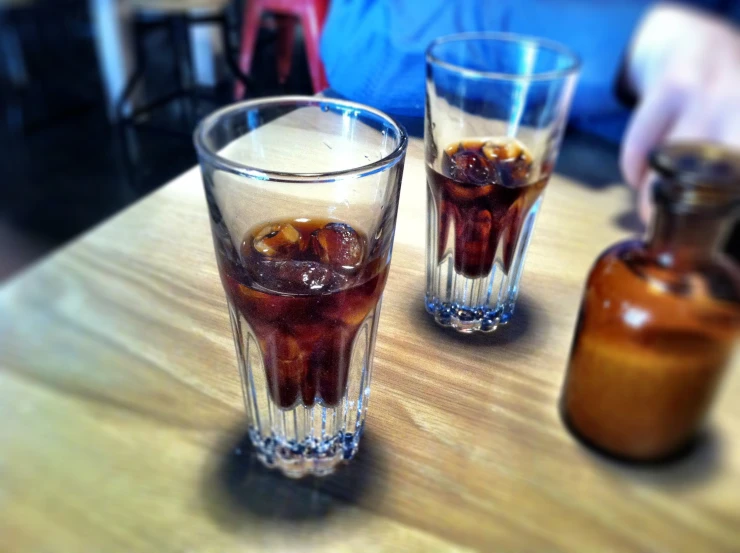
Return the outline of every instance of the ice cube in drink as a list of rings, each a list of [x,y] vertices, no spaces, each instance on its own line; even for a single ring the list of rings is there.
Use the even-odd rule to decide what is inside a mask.
[[[469,278],[486,277],[491,271],[498,253],[505,273],[510,270],[525,217],[544,189],[548,175],[532,179],[532,157],[528,150],[515,139],[497,139],[467,139],[451,144],[444,150],[440,167],[427,166],[429,186],[437,208],[438,257],[439,263],[453,250],[455,272]]]
[[[229,261],[234,258],[217,249],[224,287],[230,299],[249,324],[259,344],[271,396],[279,407],[287,410],[301,404],[309,408],[317,402],[328,407],[336,407],[344,395],[355,337],[364,320],[373,312],[382,293],[387,275],[387,259],[369,255],[367,237],[344,222],[301,218],[260,224],[246,233],[236,263]]]

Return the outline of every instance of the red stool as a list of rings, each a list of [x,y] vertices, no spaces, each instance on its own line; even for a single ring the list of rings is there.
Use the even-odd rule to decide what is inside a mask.
[[[314,92],[318,92],[328,87],[324,70],[320,57],[319,46],[321,32],[328,8],[328,0],[247,0],[247,8],[243,19],[239,61],[239,67],[243,73],[248,74],[251,67],[255,45],[261,24],[261,17],[265,11],[278,15],[278,37],[277,60],[278,76],[281,83],[285,82],[290,72],[295,24],[298,20],[302,24],[309,67]],[[241,99],[246,91],[243,82],[237,82],[235,89],[235,99]]]

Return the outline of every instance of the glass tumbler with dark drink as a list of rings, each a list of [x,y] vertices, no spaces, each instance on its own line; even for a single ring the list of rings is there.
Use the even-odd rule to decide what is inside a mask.
[[[525,256],[537,212],[556,158],[579,68],[578,58],[561,45],[541,40],[494,33],[471,33],[444,37],[432,43],[427,52],[427,83],[425,137],[428,201],[426,288],[426,308],[439,324],[467,333],[492,331],[509,320],[513,313]]]
[[[249,420],[249,436],[262,462],[292,477],[330,474],[341,461],[352,459],[358,448],[366,413],[380,306],[389,266],[407,137],[403,129],[381,112],[350,102],[301,97],[283,97],[237,104],[214,113],[201,123],[195,137],[202,168],[219,271],[228,303]]]

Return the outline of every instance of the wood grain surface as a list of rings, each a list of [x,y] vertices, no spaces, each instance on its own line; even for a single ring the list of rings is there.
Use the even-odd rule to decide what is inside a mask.
[[[226,307],[215,264],[200,176],[195,168],[6,284],[0,293],[0,550],[6,553],[88,552],[373,551],[389,550],[432,551],[737,552],[740,548],[740,385],[736,362],[723,386],[706,439],[687,457],[669,466],[636,468],[614,463],[584,449],[562,426],[556,406],[584,278],[597,253],[630,233],[622,227],[631,204],[628,191],[617,182],[596,182],[600,166],[586,167],[590,146],[563,150],[587,176],[591,187],[558,174],[551,181],[527,260],[517,312],[511,325],[492,336],[462,336],[437,328],[423,310],[425,193],[422,142],[412,139],[408,153],[392,267],[385,294],[366,432],[357,459],[329,479],[290,481],[257,465],[245,440],[245,415]]]

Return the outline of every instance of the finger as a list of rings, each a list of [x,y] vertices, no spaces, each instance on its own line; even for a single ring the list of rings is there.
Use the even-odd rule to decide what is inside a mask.
[[[740,98],[733,92],[738,89],[730,82],[723,78],[720,82],[714,83],[702,94],[695,96],[686,106],[665,137],[664,143],[668,144],[685,141],[717,142],[734,147],[740,148]],[[639,186],[638,199],[638,211],[643,222],[648,222],[652,209],[652,189],[657,180],[655,175],[648,171],[643,177]]]
[[[656,146],[689,140],[715,140],[717,131],[714,124],[715,117],[714,112],[716,106],[707,104],[701,96],[690,101],[685,110],[680,113],[677,120],[673,124],[660,142],[653,145]],[[657,180],[655,173],[646,169],[639,182],[638,187],[637,208],[641,219],[645,224],[649,221],[652,211],[652,204],[653,188]]]
[[[734,113],[724,118],[720,126],[719,135],[719,141],[726,145],[734,148],[740,150],[740,101],[733,107]]]
[[[727,76],[726,82],[722,83],[725,99],[715,113],[715,125],[717,133],[717,140],[731,147],[740,148],[740,70],[738,70],[733,77]]]
[[[657,180],[654,174],[648,172],[639,186],[637,193],[637,208],[640,219],[645,224],[647,224],[652,216],[653,206],[652,198],[653,194],[653,188],[655,185]]]
[[[621,170],[626,180],[630,186],[637,188],[644,183],[647,166],[647,158],[651,150],[661,142],[671,127],[688,94],[688,83],[682,83],[675,78],[670,77],[657,85],[644,97],[631,119],[623,140],[620,161]]]
[[[716,123],[719,115],[717,111],[723,108],[714,102],[703,93],[692,99],[688,104],[685,109],[678,117],[665,137],[665,143],[673,143],[685,141],[716,141],[719,137]]]

